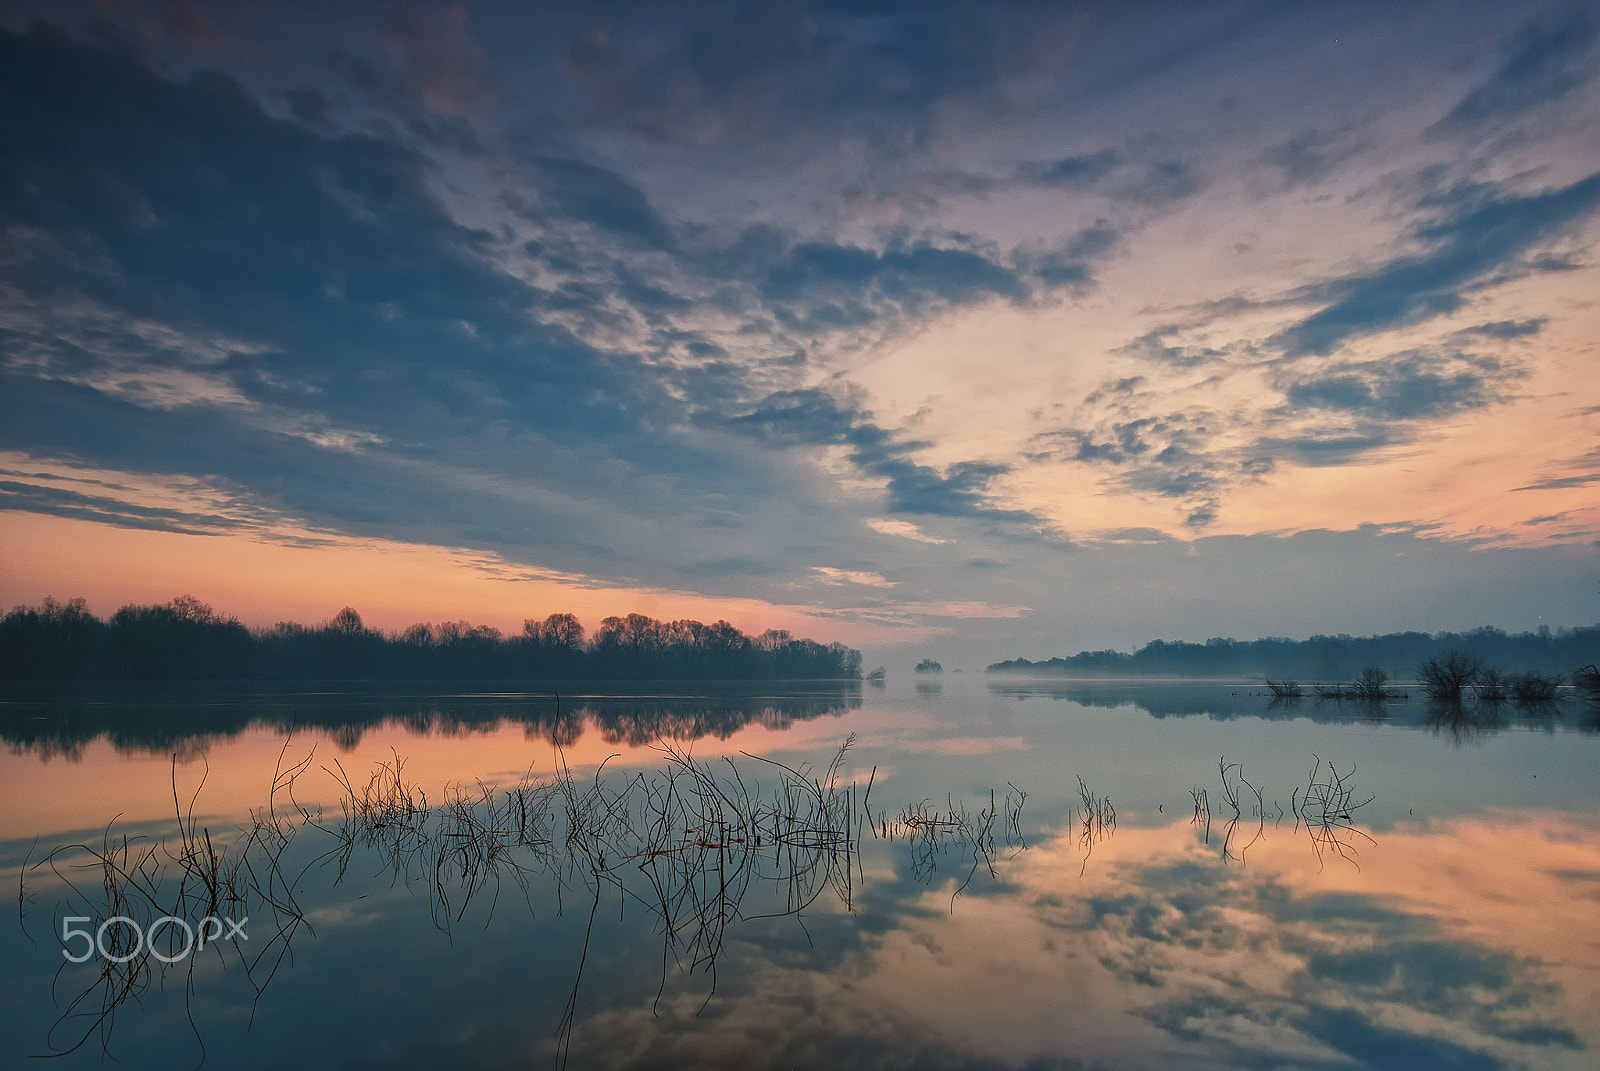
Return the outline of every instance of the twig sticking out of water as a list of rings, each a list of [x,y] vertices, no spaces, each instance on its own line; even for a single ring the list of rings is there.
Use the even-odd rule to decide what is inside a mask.
[[[1321,868],[1325,854],[1330,852],[1358,867],[1355,844],[1358,839],[1373,843],[1371,836],[1354,825],[1353,813],[1374,800],[1372,795],[1358,800],[1348,782],[1355,770],[1340,775],[1331,762],[1324,764],[1320,757],[1314,756],[1314,763],[1295,809],[1297,825],[1304,824]],[[1326,764],[1326,773],[1321,772]]]
[[[292,795],[292,784],[310,760],[285,766],[281,752],[266,810],[252,813],[252,824],[218,842],[196,818],[193,808],[208,775],[204,774],[186,806],[179,795],[176,755],[173,762],[174,834],[163,840],[113,834],[114,817],[97,844],[61,844],[37,862],[24,862],[24,876],[48,867],[67,892],[57,915],[76,914],[89,924],[99,955],[92,964],[74,970],[64,962],[57,977],[69,976],[80,986],[46,1033],[47,1056],[66,1055],[97,1037],[107,1058],[117,1011],[175,970],[183,972],[186,1010],[204,1061],[204,1047],[188,1001],[193,997],[195,964],[208,949],[225,963],[220,916],[258,920],[256,934],[271,926],[270,935],[252,956],[236,943],[231,948],[259,1000],[281,964],[305,916],[295,901],[296,880],[282,872],[282,856],[300,826],[276,816],[274,799],[281,792]]]
[[[278,930],[252,958],[237,950],[258,999],[279,969],[304,918],[295,901],[296,884],[315,866],[330,866],[338,885],[360,849],[375,855],[396,882],[426,891],[433,920],[447,935],[482,898],[492,919],[503,880],[524,891],[537,873],[553,879],[557,900],[583,888],[591,932],[603,898],[614,890],[621,910],[632,904],[649,912],[662,939],[662,990],[672,963],[683,973],[709,975],[708,1002],[716,991],[717,964],[732,925],[757,918],[796,917],[829,892],[852,910],[860,871],[859,841],[877,769],[862,792],[843,769],[852,736],[822,772],[749,755],[778,776],[766,790],[729,758],[712,765],[667,741],[657,746],[666,761],[657,770],[621,778],[605,774],[609,759],[580,779],[557,748],[555,774],[502,788],[485,784],[449,786],[436,804],[408,776],[400,755],[377,765],[359,789],[337,760],[326,770],[341,790],[337,818],[298,804],[293,789],[313,758],[288,763],[285,743],[265,808],[251,812],[252,825],[220,837],[195,817],[199,786],[183,801],[173,772],[174,834],[166,843],[112,835],[109,825],[100,846],[65,845],[26,867],[19,885],[19,915],[26,916],[27,874],[51,866],[95,922],[122,915],[149,932],[149,922],[165,914],[194,919],[226,909],[270,915]],[[935,856],[956,849],[970,860],[951,904],[983,868],[995,875],[1000,848],[1023,850],[1021,812],[1027,794],[1013,786],[973,814],[949,797],[943,811],[923,804],[872,824],[878,835],[908,839],[917,876],[931,878]],[[107,1052],[116,1011],[166,972],[134,954],[120,963],[104,961],[98,977],[71,1001],[50,1035],[53,1049],[70,1052],[98,1034]],[[282,870],[283,853],[308,825],[332,840],[332,846],[292,877]],[[588,948],[588,937],[559,1034],[558,1053],[566,1057]],[[118,957],[131,950],[132,928],[114,925],[106,930],[107,949]],[[746,914],[741,905],[760,887],[780,905],[764,914]],[[1095,830],[1102,836],[1116,825],[1109,800],[1096,799]],[[86,869],[100,878],[98,898],[72,885],[72,875]],[[73,1029],[70,1048],[53,1044],[58,1032]]]
[[[1593,663],[1576,670],[1573,675],[1574,683],[1582,696],[1590,702],[1600,703],[1600,668]]]
[[[1108,796],[1098,796],[1091,791],[1081,777],[1077,777],[1081,804],[1079,819],[1079,843],[1085,852],[1085,867],[1095,845],[1115,832],[1117,824],[1116,811]]]
[[[1228,763],[1223,755],[1219,760],[1219,772],[1221,777],[1224,799],[1233,813],[1225,829],[1221,853],[1224,861],[1237,858],[1243,864],[1245,854],[1264,834],[1265,809],[1261,789],[1247,781],[1242,774],[1242,763]],[[1257,829],[1251,840],[1234,852],[1233,843],[1240,823],[1245,817],[1241,802],[1240,788],[1248,790],[1254,797],[1255,801],[1248,816],[1257,819]]]

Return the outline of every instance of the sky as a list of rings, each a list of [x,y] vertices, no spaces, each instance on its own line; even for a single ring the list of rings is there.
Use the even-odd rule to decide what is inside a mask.
[[[1173,639],[1584,625],[1600,620],[1600,4],[356,3],[4,2],[0,27],[0,604],[82,596],[97,613],[190,592],[253,625],[326,619],[347,603],[380,628],[462,618],[511,630],[552,612],[692,617],[849,642],[874,662],[933,655],[949,668]]]

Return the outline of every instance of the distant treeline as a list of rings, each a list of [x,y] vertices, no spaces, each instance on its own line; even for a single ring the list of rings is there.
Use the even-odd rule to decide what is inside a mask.
[[[1419,663],[1454,650],[1467,652],[1488,664],[1512,670],[1570,674],[1579,667],[1600,660],[1600,625],[1512,634],[1487,626],[1466,632],[1408,632],[1366,637],[1316,635],[1306,640],[1271,638],[1246,641],[1215,637],[1202,643],[1155,640],[1130,654],[1112,650],[1092,651],[1036,662],[1018,658],[989,665],[986,672],[1075,677],[1164,676],[1201,677],[1240,677],[1261,676],[1333,681],[1350,680],[1367,667],[1377,666],[1398,680],[1413,680]]]
[[[659,621],[641,614],[605,618],[591,637],[573,614],[560,613],[526,621],[520,634],[505,637],[498,629],[461,622],[414,625],[397,634],[366,628],[356,610],[346,607],[326,623],[312,627],[286,621],[265,629],[250,629],[188,595],[162,605],[126,605],[103,621],[87,610],[83,599],[47,600],[37,607],[16,607],[0,619],[0,680],[370,679],[859,679],[860,652],[845,646],[795,638],[780,629],[749,637],[727,622]]]

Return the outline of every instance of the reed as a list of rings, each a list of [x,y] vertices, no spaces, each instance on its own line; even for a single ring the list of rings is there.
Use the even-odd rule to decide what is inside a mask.
[[[232,951],[260,1000],[306,920],[296,901],[299,884],[315,868],[331,868],[333,885],[344,880],[357,851],[376,856],[397,883],[426,896],[432,921],[447,936],[472,913],[492,917],[507,882],[528,895],[536,877],[553,882],[559,907],[573,896],[586,906],[591,931],[604,898],[646,910],[662,943],[660,995],[672,970],[708,979],[706,1001],[717,992],[717,967],[733,927],[758,919],[792,917],[804,929],[803,914],[826,895],[853,911],[861,876],[860,831],[907,842],[918,880],[932,880],[939,856],[957,855],[951,906],[982,869],[995,877],[1001,852],[1026,849],[1021,816],[1027,794],[1012,785],[973,810],[949,796],[941,809],[925,801],[894,818],[872,818],[870,803],[876,766],[862,788],[845,771],[852,735],[821,769],[747,755],[767,784],[730,758],[708,764],[668,740],[657,743],[663,760],[656,769],[624,777],[608,774],[609,758],[586,777],[572,771],[558,746],[554,773],[503,787],[482,783],[450,785],[432,801],[395,752],[358,782],[336,761],[323,768],[338,789],[337,809],[326,812],[299,804],[294,789],[315,755],[289,762],[286,741],[264,806],[251,812],[251,824],[225,832],[197,820],[196,808],[208,770],[191,791],[182,793],[173,761],[173,834],[162,841],[115,835],[109,825],[99,845],[62,845],[38,861],[27,859],[18,886],[19,917],[26,922],[30,875],[47,866],[61,878],[77,913],[99,922],[120,915],[145,925],[164,914],[192,920],[234,909],[271,924],[267,941]],[[116,1011],[176,968],[145,956],[100,965],[49,1033],[54,1052],[72,1051],[98,1036],[108,1052]],[[328,845],[297,873],[285,870],[284,854],[308,829]],[[1088,792],[1080,779],[1098,836],[1116,826],[1110,801]],[[557,1051],[566,1054],[588,947],[587,933]],[[133,936],[108,928],[107,948],[120,956]],[[746,906],[758,891],[764,903],[754,911]],[[81,875],[95,875],[94,894]]]
[[[1190,824],[1198,826],[1203,824],[1205,842],[1208,846],[1211,833],[1211,814],[1207,790],[1198,786],[1193,786],[1190,791],[1193,803],[1193,815]]]
[[[25,896],[27,875],[48,868],[63,889],[64,901],[54,914],[84,916],[98,943],[103,932],[105,954],[64,974],[78,986],[46,1033],[47,1056],[64,1056],[99,1038],[103,1058],[110,1057],[112,1034],[118,1011],[179,970],[184,976],[184,1000],[203,1060],[205,1050],[189,1004],[194,992],[194,971],[205,947],[227,962],[218,944],[194,946],[194,935],[206,933],[204,920],[222,915],[257,919],[256,933],[269,932],[252,957],[236,945],[230,947],[259,1001],[305,917],[295,900],[296,879],[285,874],[281,861],[299,826],[277,815],[274,801],[305,770],[305,762],[284,768],[281,756],[266,809],[252,813],[252,823],[218,839],[195,819],[194,806],[210,770],[206,769],[186,805],[179,791],[176,755],[172,767],[174,818],[171,834],[161,839],[113,833],[114,818],[96,844],[81,842],[59,845],[36,862],[25,860],[19,896]],[[154,925],[168,916],[182,925]]]

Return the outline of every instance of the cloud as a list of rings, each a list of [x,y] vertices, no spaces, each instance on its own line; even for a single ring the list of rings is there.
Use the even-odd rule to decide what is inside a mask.
[[[812,566],[811,571],[819,575],[827,583],[836,585],[845,583],[884,588],[894,587],[896,582],[888,579],[877,573],[861,570],[851,570],[822,566]]]
[[[1038,433],[1030,441],[1032,459],[1077,461],[1113,469],[1112,485],[1129,491],[1184,501],[1188,504],[1187,526],[1200,528],[1215,520],[1218,500],[1236,466],[1214,452],[1212,445],[1218,413],[1197,409],[1117,420],[1102,420],[1089,427],[1075,427]],[[1103,397],[1104,388],[1089,397]],[[1130,406],[1117,407],[1125,414]]]
[[[1282,170],[1290,186],[1308,186],[1323,180],[1356,151],[1356,146],[1348,141],[1349,128],[1340,127],[1332,130],[1306,128],[1287,140],[1271,147],[1264,154],[1266,161]]]
[[[1597,176],[1584,180],[1552,133],[1528,123],[1515,160],[1503,148],[1532,109],[1474,121],[1483,143],[1465,158],[1448,141],[1414,143],[1395,163],[1349,152],[1392,143],[1403,111],[1351,47],[1382,32],[1417,61],[1407,86],[1457,78],[1490,16],[1469,12],[1462,34],[1424,37],[1421,15],[1379,25],[1346,13],[1266,20],[1224,10],[1154,19],[1128,8],[1028,13],[965,4],[876,10],[812,4],[658,8],[628,3],[578,11],[437,8],[311,25],[304,46],[249,40],[216,8],[224,46],[201,56],[165,37],[132,46],[41,27],[0,40],[0,445],[134,477],[189,474],[241,511],[338,532],[464,548],[621,582],[792,599],[864,613],[880,593],[804,565],[892,578],[911,600],[1017,604],[1092,578],[1091,554],[1029,555],[1075,499],[1095,525],[1216,524],[1232,495],[1274,466],[1347,464],[1400,442],[1431,464],[1421,428],[1501,404],[1544,405],[1545,363],[1570,343],[1570,310],[1540,303],[1538,280],[1502,296],[1501,281],[1582,263],[1576,228],[1593,217]],[[1370,244],[1374,193],[1409,226],[1394,248]],[[1456,309],[1441,332],[1356,348],[1350,342],[1423,321]],[[1325,201],[1281,184],[1318,182],[1338,169],[1356,196]],[[18,507],[117,512],[115,505],[28,493]],[[195,516],[147,520],[201,526],[211,505],[135,501]],[[1586,481],[1593,464],[1520,476]],[[1261,236],[1250,254],[1228,257],[1242,226]],[[937,393],[936,419],[902,420]],[[1141,613],[1193,622],[1152,599]],[[1216,205],[1184,203],[1214,182]],[[1305,95],[1274,92],[1290,76]]]
[[[1600,473],[1587,473],[1578,475],[1563,477],[1550,478],[1527,485],[1513,488],[1515,491],[1565,489],[1575,487],[1581,487],[1600,482]]]
[[[197,513],[171,508],[143,506],[119,498],[91,494],[12,480],[0,480],[0,511],[15,510],[90,521],[125,528],[185,534],[217,534],[258,527],[237,517]]]
[[[1024,261],[1038,279],[1051,286],[1087,287],[1093,280],[1093,270],[1096,263],[1107,258],[1117,247],[1123,235],[1121,231],[1106,220],[1102,219],[1080,230],[1058,246],[1023,257]]]
[[[1263,458],[1285,458],[1307,467],[1327,467],[1352,463],[1362,455],[1401,441],[1397,428],[1366,428],[1356,432],[1341,430],[1330,431],[1314,430],[1291,436],[1263,435],[1254,442],[1254,453]]]
[[[1320,410],[1351,414],[1376,421],[1412,421],[1433,419],[1504,401],[1503,386],[1521,373],[1496,360],[1467,353],[1411,350],[1377,360],[1358,362],[1338,362],[1324,366],[1315,375],[1301,376],[1281,385],[1290,411]]]
[[[1107,148],[1093,153],[1060,158],[1052,161],[1026,162],[1019,167],[1019,176],[1035,185],[1046,187],[1093,188],[1123,162],[1120,155],[1115,149]]]
[[[596,226],[649,247],[668,249],[675,244],[671,227],[640,190],[613,171],[577,160],[538,157],[528,161],[537,179],[536,188],[540,196],[562,215]]]
[[[1549,317],[1539,317],[1526,320],[1506,320],[1490,322],[1463,329],[1457,334],[1468,337],[1479,337],[1502,341],[1531,337],[1542,331],[1549,321]]]
[[[386,44],[400,56],[420,95],[431,109],[445,115],[464,116],[486,105],[489,91],[484,50],[472,40],[468,28],[470,17],[464,4],[453,3],[434,10],[408,10],[394,21],[385,35]]]
[[[1517,270],[1516,260],[1542,243],[1569,233],[1600,208],[1600,172],[1563,187],[1525,196],[1456,197],[1443,215],[1416,228],[1415,237],[1428,248],[1426,252],[1393,260],[1368,272],[1311,287],[1303,295],[1304,299],[1325,303],[1320,310],[1269,340],[1290,357],[1331,353],[1349,339],[1421,322],[1456,311],[1465,304],[1467,289],[1497,272]]]
[[[887,519],[869,519],[866,523],[869,528],[882,534],[895,536],[929,544],[945,544],[947,540],[929,536],[914,524],[907,521]]]
[[[712,153],[732,143],[761,142],[781,162],[812,160],[843,150],[859,153],[874,167],[893,167],[908,155],[922,155],[950,121],[950,111],[992,104],[998,96],[1027,96],[1038,78],[1056,73],[1072,45],[1071,12],[1036,11],[1024,21],[979,6],[897,7],[888,12],[827,5],[803,4],[652,9],[653,19],[623,18],[627,10],[600,12],[573,28],[566,66],[588,97],[590,122],[657,141],[695,144]]]
[[[1199,189],[1200,181],[1193,165],[1185,160],[1170,158],[1149,158],[1142,149],[1135,153],[1106,148],[1095,152],[1042,161],[1025,161],[1018,165],[1012,177],[1014,184],[1042,189],[1094,192],[1115,200],[1150,206],[1163,206],[1191,196]]]
[[[1109,472],[1102,486],[1181,503],[1186,527],[1199,530],[1216,521],[1223,503],[1239,485],[1257,481],[1283,460],[1309,468],[1350,464],[1374,450],[1414,440],[1420,425],[1509,401],[1512,385],[1527,374],[1522,365],[1443,345],[1416,348],[1369,360],[1301,361],[1268,368],[1267,386],[1283,393],[1283,405],[1237,408],[1194,405],[1173,409],[1177,394],[1192,395],[1195,386],[1186,383],[1167,395],[1139,376],[1108,381],[1086,396],[1076,418],[1067,426],[1033,435],[1026,456],[1033,460],[1077,462]],[[1211,347],[1167,345],[1166,337],[1182,329],[1167,325],[1141,336],[1118,352],[1178,368],[1217,366],[1216,380],[1252,373],[1250,366],[1229,367],[1231,354]]]
[[[911,460],[911,455],[928,444],[919,441],[901,440],[872,421],[872,413],[819,389],[775,392],[744,413],[715,420],[720,426],[771,442],[805,445],[836,445],[848,447],[848,456],[863,473],[885,480],[885,506],[892,512],[1040,524],[1043,520],[1030,512],[996,506],[991,499],[992,482],[1011,471],[1009,464],[973,461],[950,464],[943,472]]]
[[[1474,136],[1487,127],[1506,123],[1565,97],[1594,77],[1595,67],[1593,48],[1598,34],[1595,20],[1586,13],[1574,12],[1558,20],[1538,21],[1524,28],[1509,42],[1503,62],[1490,76],[1464,96],[1447,115],[1432,126],[1429,132],[1436,136]]]
[[[433,187],[434,159],[374,135],[321,131],[268,115],[236,81],[215,72],[166,79],[137,56],[40,26],[23,35],[0,33],[0,135],[12,149],[0,161],[6,379],[0,435],[6,446],[123,471],[203,474],[254,507],[347,531],[549,557],[568,571],[648,569],[659,583],[714,562],[748,561],[755,500],[788,535],[766,540],[751,573],[768,577],[820,505],[801,487],[774,494],[773,459],[721,454],[697,439],[691,413],[754,393],[743,368],[717,359],[715,343],[691,332],[586,343],[560,321],[570,315],[598,323],[620,296],[664,315],[682,308],[675,294],[613,259],[594,281],[576,261],[565,276],[528,279],[505,269],[523,255],[521,239],[459,225]],[[666,225],[623,179],[607,185],[598,169],[546,162],[529,172],[550,187],[546,266],[569,234],[594,228],[630,239],[667,240]],[[678,517],[692,537],[667,545],[648,534],[661,518]],[[916,279],[927,258],[910,248],[883,273]]]
[[[803,330],[828,330],[861,326],[880,320],[885,305],[898,314],[915,314],[940,304],[964,304],[993,297],[1018,299],[1026,295],[1026,286],[1016,272],[975,251],[922,244],[892,244],[882,251],[828,243],[808,242],[797,244],[767,270],[758,289],[785,325]]]
[[[1217,361],[1226,356],[1228,351],[1212,347],[1196,345],[1173,345],[1166,342],[1166,336],[1177,334],[1183,329],[1177,325],[1163,325],[1135,339],[1116,351],[1125,355],[1176,368],[1190,368]]]

